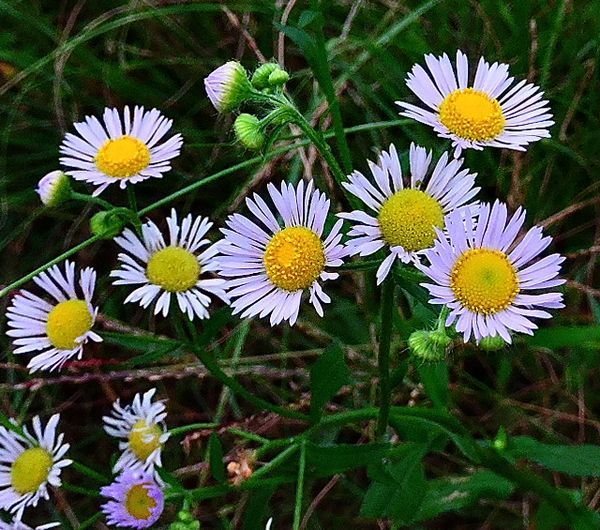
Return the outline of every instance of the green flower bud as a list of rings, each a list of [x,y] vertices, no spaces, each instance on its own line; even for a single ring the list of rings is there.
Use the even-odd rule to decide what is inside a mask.
[[[506,343],[499,335],[492,337],[484,337],[479,341],[479,346],[482,350],[491,352],[500,350],[506,347]]]
[[[495,449],[500,452],[507,448],[508,442],[508,437],[506,431],[502,425],[499,429],[497,434],[492,444]]]
[[[257,150],[261,148],[265,141],[265,136],[261,128],[259,119],[255,116],[247,113],[241,113],[236,119],[233,126],[237,140],[245,147],[252,150]]]
[[[69,176],[59,170],[58,170],[49,173],[42,178],[39,182],[36,191],[40,197],[41,202],[46,206],[53,207],[58,206],[70,199],[72,191]]]
[[[266,63],[257,68],[252,76],[251,81],[252,84],[256,89],[261,90],[268,88],[270,84],[269,82],[269,78],[272,73],[278,70],[281,70],[280,66],[277,63],[271,62],[270,63]]]
[[[448,349],[452,342],[452,339],[446,335],[445,331],[436,330],[430,331],[424,330],[420,330],[412,333],[409,337],[408,342],[409,348],[412,354],[419,359],[425,362],[437,362],[445,359]]]
[[[268,82],[271,87],[280,87],[284,85],[288,81],[290,77],[288,73],[284,70],[280,69],[276,69],[270,74],[268,78]]]
[[[214,107],[220,112],[229,112],[234,110],[239,107],[242,103],[251,97],[253,88],[248,78],[247,73],[243,66],[238,61],[229,61],[212,72],[205,78],[204,82],[206,91],[209,98]]]
[[[113,210],[98,212],[90,219],[90,230],[92,234],[100,236],[104,239],[111,239],[120,234],[125,226],[128,217],[127,213],[130,212],[125,208],[119,208]]]

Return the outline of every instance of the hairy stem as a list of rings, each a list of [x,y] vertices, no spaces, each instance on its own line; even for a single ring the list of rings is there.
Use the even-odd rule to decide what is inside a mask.
[[[394,288],[393,276],[389,275],[383,284],[381,298],[381,322],[378,357],[380,397],[379,410],[376,433],[377,437],[381,439],[385,438],[388,423],[391,397],[389,361],[392,324],[393,298]]]

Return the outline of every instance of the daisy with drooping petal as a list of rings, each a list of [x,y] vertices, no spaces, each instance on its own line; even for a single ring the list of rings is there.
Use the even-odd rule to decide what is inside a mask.
[[[463,216],[459,209],[446,217],[447,235],[439,231],[434,247],[425,253],[431,265],[418,267],[435,283],[423,283],[433,297],[429,303],[446,305],[450,310],[446,325],[455,324],[457,331],[463,334],[466,343],[473,334],[477,343],[483,338],[499,336],[507,343],[511,342],[511,331],[532,334],[537,327],[531,318],[551,318],[551,314],[542,309],[555,309],[564,307],[561,293],[546,291],[566,282],[558,276],[563,257],[556,253],[537,260],[539,255],[550,245],[552,237],[543,237],[541,227],[531,228],[519,241],[517,236],[525,220],[525,211],[520,207],[508,221],[507,206],[496,201],[492,207],[488,204],[482,205],[475,224],[470,216]]]
[[[130,528],[141,529],[151,527],[160,517],[164,508],[164,495],[159,485],[153,480],[152,476],[142,472],[127,469],[110,485],[101,488],[100,494],[110,500],[101,506],[101,510],[106,516],[108,524],[121,528]]]
[[[34,527],[30,527],[15,517],[12,522],[6,522],[0,521],[0,530],[47,530],[51,528],[55,528],[61,524],[58,522],[49,523]]]
[[[163,174],[171,169],[170,160],[178,156],[183,142],[179,133],[160,143],[171,127],[173,121],[166,118],[156,108],[146,112],[143,107],[135,106],[132,117],[128,106],[125,106],[122,117],[116,108],[106,108],[103,115],[104,126],[96,117],[85,116],[85,121],[73,124],[80,136],[68,132],[59,150],[64,156],[59,159],[61,163],[73,178],[98,186],[94,192],[94,196],[99,194],[112,184],[118,183],[123,190],[129,183],[134,184],[150,178],[161,178]]]
[[[297,320],[303,293],[309,290],[309,300],[319,315],[323,315],[322,303],[330,303],[330,297],[324,293],[319,281],[336,279],[339,274],[326,271],[331,267],[339,267],[346,252],[340,243],[342,219],[336,223],[327,237],[323,238],[324,226],[329,210],[330,202],[323,193],[313,189],[312,181],[306,185],[302,181],[295,187],[291,184],[282,183],[280,192],[272,183],[267,186],[269,194],[283,223],[283,227],[263,199],[256,194],[245,200],[248,208],[262,226],[240,214],[232,214],[226,221],[227,228],[221,229],[225,237],[220,246],[218,260],[221,275],[229,279],[227,285],[232,302],[233,314],[241,313],[242,318],[258,315],[262,317],[269,315],[271,326],[287,320],[292,326]]]
[[[407,78],[407,87],[425,104],[426,108],[400,101],[396,102],[403,110],[400,114],[431,126],[441,137],[451,139],[458,158],[462,149],[468,148],[481,149],[488,146],[524,151],[528,144],[550,136],[548,129],[554,123],[547,100],[542,99],[544,94],[539,87],[524,80],[514,84],[514,78],[509,76],[507,64],[495,63],[491,65],[482,57],[479,61],[473,81],[469,84],[469,70],[467,56],[458,50],[456,56],[456,71],[445,53],[438,58],[431,54],[424,56],[429,72],[419,65],[414,65]]]
[[[15,426],[15,430],[10,430],[0,425],[0,508],[16,514],[16,519],[20,520],[25,508],[29,506],[36,506],[41,498],[49,499],[48,485],[56,487],[61,485],[60,475],[62,468],[72,464],[71,460],[63,458],[70,446],[63,441],[64,434],[56,434],[56,428],[60,418],[60,414],[54,414],[43,429],[39,416],[35,416],[32,421],[34,435],[30,434],[26,427],[22,427],[22,435],[17,431],[16,422],[11,420]]]
[[[206,277],[218,268],[214,257],[217,252],[216,245],[211,245],[199,252],[211,242],[204,237],[213,224],[206,217],[194,217],[189,213],[179,225],[175,209],[167,219],[169,234],[169,245],[165,243],[163,235],[153,222],[149,221],[142,226],[142,240],[132,231],[127,229],[114,241],[126,252],[119,254],[118,258],[123,267],[111,272],[111,276],[117,278],[113,285],[141,285],[126,298],[125,302],[138,302],[144,309],[157,299],[153,314],[161,312],[166,317],[169,311],[172,295],[176,297],[180,309],[191,320],[196,316],[203,320],[209,316],[207,309],[211,301],[210,294],[219,298],[228,303],[229,299],[224,289],[225,279]]]
[[[54,304],[28,291],[22,290],[13,298],[11,306],[7,309],[8,327],[7,335],[14,338],[15,354],[43,351],[30,360],[28,367],[31,371],[60,369],[66,361],[75,357],[81,360],[84,344],[89,340],[97,342],[102,341],[101,337],[92,331],[98,309],[92,306],[91,300],[94,292],[96,276],[95,270],[89,267],[81,270],[78,283],[80,289],[76,289],[75,264],[67,260],[64,265],[64,273],[58,266],[54,266],[34,278],[35,283],[54,299]]]
[[[155,387],[141,396],[138,392],[135,396],[131,405],[121,406],[119,399],[113,405],[112,416],[103,416],[104,430],[111,436],[122,439],[119,443],[119,448],[123,452],[114,467],[113,472],[118,473],[124,470],[140,470],[152,474],[155,467],[162,467],[161,458],[162,447],[169,437],[164,420],[167,415],[163,401],[151,402],[156,391]]]
[[[350,240],[346,243],[351,254],[365,257],[387,246],[390,252],[377,271],[377,284],[381,283],[387,276],[396,258],[405,263],[417,260],[419,255],[432,246],[435,239],[435,228],[444,228],[444,215],[469,202],[481,188],[474,187],[476,174],[461,168],[462,160],[449,160],[447,152],[442,155],[435,166],[426,186],[424,186],[433,154],[411,143],[409,155],[410,171],[410,184],[405,187],[400,163],[396,149],[392,143],[388,152],[382,151],[376,164],[369,161],[372,179],[367,178],[359,171],[353,172],[348,178],[349,182],[342,184],[348,191],[360,199],[376,216],[360,210],[337,215],[354,223],[349,233]]]

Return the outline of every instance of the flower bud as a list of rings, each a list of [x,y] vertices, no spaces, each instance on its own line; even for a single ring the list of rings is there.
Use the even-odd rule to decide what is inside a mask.
[[[245,147],[252,150],[257,150],[261,148],[265,141],[265,136],[261,128],[259,119],[255,116],[247,113],[241,113],[236,119],[233,126],[237,140]]]
[[[116,209],[115,210],[103,211],[96,213],[90,220],[90,230],[92,234],[99,236],[104,239],[111,239],[121,233],[124,228],[128,218]],[[120,210],[127,210],[125,209],[117,209]]]
[[[437,330],[430,331],[424,330],[414,331],[409,337],[408,343],[411,353],[416,357],[425,362],[437,362],[445,359],[447,351],[453,340],[446,335],[445,331]]]
[[[268,82],[271,87],[279,87],[284,85],[288,81],[290,76],[285,70],[278,68],[271,73],[268,78]]]
[[[257,68],[252,76],[251,81],[252,84],[256,89],[261,90],[268,88],[270,86],[269,79],[270,75],[277,70],[281,70],[280,66],[276,63],[270,62],[271,63],[266,63]]]
[[[205,88],[208,96],[211,102],[218,112],[229,112],[234,110],[250,97],[252,92],[252,86],[248,78],[247,73],[243,66],[238,61],[230,61],[211,72],[204,80]]]
[[[48,173],[39,182],[36,191],[40,197],[41,202],[46,206],[52,207],[57,206],[69,200],[71,193],[71,188],[70,179],[66,174],[59,170]]]
[[[479,346],[482,350],[491,352],[500,350],[504,348],[507,343],[498,335],[492,337],[488,336],[481,339],[479,343]]]
[[[505,428],[501,425],[497,434],[492,444],[495,449],[500,452],[505,450],[508,444],[508,437]]]

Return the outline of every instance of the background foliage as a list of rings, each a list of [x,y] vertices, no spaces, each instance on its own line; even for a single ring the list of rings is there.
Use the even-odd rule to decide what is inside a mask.
[[[374,284],[374,272],[346,272],[333,288],[334,301],[322,320],[306,309],[296,327],[270,328],[265,321],[240,322],[221,307],[198,330],[195,344],[201,357],[218,358],[223,368],[256,397],[322,421],[276,469],[255,476],[234,492],[221,462],[243,462],[246,449],[261,447],[261,438],[291,440],[309,427],[303,422],[253,404],[215,379],[179,342],[175,324],[122,304],[127,290],[111,288],[107,276],[117,257],[113,243],[98,242],[77,255],[78,264],[97,267],[104,345],[88,347],[85,359],[59,374],[29,377],[22,359],[15,359],[3,333],[0,400],[3,413],[24,419],[59,411],[74,458],[107,475],[115,444],[101,432],[101,418],[115,398],[128,399],[154,385],[168,401],[169,427],[198,423],[216,424],[180,435],[168,443],[164,466],[201,500],[195,512],[204,528],[263,528],[267,517],[273,514],[276,528],[290,528],[296,501],[298,462],[304,459],[303,529],[441,528],[568,528],[555,505],[521,489],[516,481],[473,463],[486,444],[469,445],[471,440],[493,440],[502,429],[509,435],[508,456],[527,477],[539,477],[596,511],[600,502],[599,444],[600,440],[598,357],[600,342],[597,259],[600,246],[599,202],[600,140],[598,84],[600,5],[597,1],[432,0],[428,2],[381,0],[203,2],[0,0],[0,184],[1,188],[0,283],[5,285],[88,237],[88,219],[94,208],[75,203],[56,210],[42,209],[33,189],[41,175],[58,167],[58,147],[65,132],[86,114],[100,114],[104,106],[142,105],[162,109],[185,139],[184,149],[168,177],[136,186],[138,203],[143,206],[185,186],[254,156],[235,145],[231,130],[232,116],[217,117],[204,94],[202,79],[215,67],[234,57],[250,68],[274,57],[293,75],[287,87],[303,112],[321,130],[334,131],[327,100],[337,95],[349,150],[331,142],[345,168],[366,169],[366,160],[393,142],[403,151],[413,141],[439,152],[445,148],[425,125],[398,118],[394,100],[406,99],[405,72],[426,53],[465,51],[469,56],[510,63],[513,75],[526,76],[544,87],[556,118],[551,139],[534,144],[525,154],[489,150],[467,154],[467,165],[478,172],[484,197],[527,206],[529,223],[542,223],[555,238],[554,248],[566,255],[566,309],[535,335],[499,352],[487,353],[458,343],[447,363],[428,367],[407,363],[406,340],[411,331],[431,324],[435,314],[419,303],[408,281],[399,293],[392,346],[393,444],[375,442],[369,409],[378,390],[375,351],[379,293]],[[244,196],[271,181],[316,177],[327,184],[336,210],[348,207],[315,149],[306,146],[256,161],[212,181],[173,204],[179,211],[209,215],[220,225],[227,214],[242,207]],[[55,506],[41,508],[40,518],[60,517],[64,527],[105,526],[95,518],[98,500],[66,488],[54,495]],[[360,421],[344,426],[326,417],[366,410]],[[67,483],[97,489],[74,470],[65,472]],[[259,463],[269,462],[282,450],[269,446],[258,454]],[[105,194],[114,204],[125,204],[125,194],[113,189]],[[148,214],[155,221],[165,218],[169,205]]]

